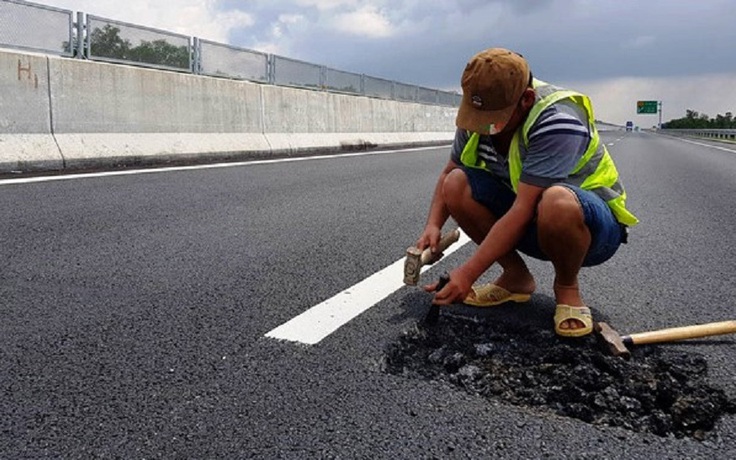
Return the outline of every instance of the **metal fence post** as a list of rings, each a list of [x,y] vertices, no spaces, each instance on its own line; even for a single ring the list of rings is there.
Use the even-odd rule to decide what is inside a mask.
[[[192,73],[197,75],[201,74],[202,70],[201,53],[201,43],[199,37],[192,37],[192,60],[191,69]]]
[[[76,48],[76,59],[86,59],[86,37],[85,30],[86,30],[84,12],[77,12],[76,31],[77,35]],[[70,50],[73,52],[75,50]]]
[[[268,54],[267,63],[267,73],[268,83],[274,85],[276,80],[275,75],[275,56],[272,54]]]

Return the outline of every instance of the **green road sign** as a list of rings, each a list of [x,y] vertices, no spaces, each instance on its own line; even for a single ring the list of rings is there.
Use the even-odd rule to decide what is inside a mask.
[[[637,114],[658,114],[658,101],[637,101]]]

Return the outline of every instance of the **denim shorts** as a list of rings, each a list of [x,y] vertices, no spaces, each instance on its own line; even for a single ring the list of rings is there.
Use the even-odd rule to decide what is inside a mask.
[[[604,200],[594,193],[568,184],[560,183],[555,185],[563,186],[574,192],[582,208],[585,223],[589,230],[592,238],[588,252],[582,266],[593,266],[601,264],[613,256],[626,237],[626,227],[619,223]],[[488,208],[495,217],[499,218],[507,213],[515,200],[516,196],[510,186],[486,171],[463,167],[465,172],[475,200]],[[550,259],[541,249],[538,242],[536,218],[517,245],[516,249],[531,257],[542,260]]]

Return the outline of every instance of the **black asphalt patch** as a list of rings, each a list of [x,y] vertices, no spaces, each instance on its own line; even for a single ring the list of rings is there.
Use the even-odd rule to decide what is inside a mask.
[[[516,405],[551,411],[562,416],[572,417],[592,424],[621,427],[636,432],[648,432],[661,436],[690,437],[700,440],[706,439],[722,415],[736,413],[736,401],[732,400],[720,389],[710,386],[707,380],[707,363],[702,356],[695,354],[681,354],[655,346],[640,346],[633,349],[630,361],[610,355],[593,335],[578,339],[558,338],[553,331],[541,330],[529,325],[503,321],[443,315],[437,326],[418,325],[404,332],[397,342],[390,344],[386,351],[385,372],[412,378],[447,381],[472,394],[487,398],[499,398]]]

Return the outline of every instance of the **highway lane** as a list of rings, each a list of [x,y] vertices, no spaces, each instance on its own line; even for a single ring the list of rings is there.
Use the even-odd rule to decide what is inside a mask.
[[[447,159],[447,147],[376,155],[90,178],[0,186],[0,235],[3,264],[0,273],[0,457],[263,457],[519,457],[578,455],[630,458],[637,456],[730,458],[736,454],[734,417],[723,419],[716,440],[665,439],[601,427],[470,395],[438,382],[413,380],[381,372],[383,351],[422,316],[430,297],[415,288],[403,287],[314,346],[270,339],[264,334],[398,260],[421,231],[437,173]],[[733,318],[734,219],[729,206],[736,187],[736,154],[646,133],[603,133],[627,186],[632,210],[642,219],[625,248],[606,266],[584,270],[585,298],[598,315],[627,331]],[[707,355],[712,381],[736,397],[732,341],[724,339],[675,347]],[[545,263],[529,262],[540,286],[530,305],[521,309],[525,320],[551,325],[551,270]],[[473,249],[467,244],[425,275],[424,280],[461,262]]]

